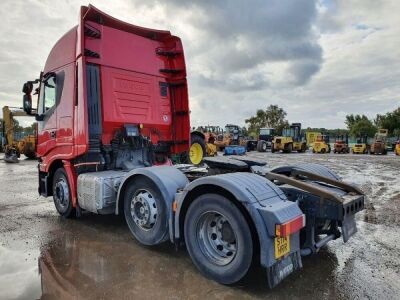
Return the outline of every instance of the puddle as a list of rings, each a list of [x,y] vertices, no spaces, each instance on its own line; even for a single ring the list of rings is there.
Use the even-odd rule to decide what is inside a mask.
[[[18,250],[13,250],[0,246],[0,288],[1,292],[0,297],[2,299],[38,299],[41,295],[41,283],[37,258],[39,255],[39,251],[32,251],[26,252]]]

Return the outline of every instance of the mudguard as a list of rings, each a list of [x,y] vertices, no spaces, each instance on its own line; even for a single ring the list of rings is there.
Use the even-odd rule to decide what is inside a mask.
[[[284,174],[288,174],[294,169],[302,170],[305,171],[330,178],[337,180],[341,180],[341,178],[331,170],[328,168],[322,165],[311,163],[301,163],[303,164],[298,164],[290,166],[284,166],[275,168],[270,171],[274,173]]]
[[[261,265],[265,267],[270,267],[276,263],[274,246],[275,224],[284,223],[302,214],[302,212],[296,203],[288,201],[283,191],[271,182],[263,177],[255,174],[240,172],[205,177],[195,180],[185,187],[183,191],[177,195],[177,209],[175,215],[175,238],[179,239],[181,230],[180,225],[182,223],[180,219],[185,217],[181,214],[181,210],[186,201],[191,201],[191,192],[200,187],[206,185],[221,188],[228,192],[241,202],[248,212],[256,228],[260,244]],[[300,250],[299,239],[299,233],[291,235],[291,253],[295,253]],[[211,194],[214,189],[210,189]]]
[[[168,214],[170,221],[173,213],[172,208],[172,204],[175,198],[177,191],[184,188],[189,182],[185,175],[180,171],[174,167],[168,166],[155,166],[151,167],[138,168],[131,171],[126,174],[119,187],[116,203],[116,209],[115,214],[119,214],[119,202],[123,200],[123,192],[130,179],[134,178],[136,176],[144,176],[149,178],[156,184],[164,198],[166,202],[167,200],[166,207],[169,209]]]

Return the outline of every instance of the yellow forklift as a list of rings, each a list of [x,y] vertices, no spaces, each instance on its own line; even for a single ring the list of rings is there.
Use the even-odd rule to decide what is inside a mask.
[[[361,135],[357,137],[356,143],[352,146],[352,153],[355,154],[367,154],[368,152],[369,147],[367,142],[368,138],[367,135],[363,134],[365,135]]]
[[[312,151],[314,153],[321,153],[323,154],[332,152],[331,151],[331,147],[329,143],[329,135],[325,134],[320,134],[322,135],[317,136],[316,140],[313,144]]]
[[[6,162],[13,163],[17,162],[21,154],[23,154],[27,157],[31,159],[36,157],[35,149],[36,151],[36,139],[35,135],[28,135],[24,137],[19,140],[15,140],[14,136],[15,130],[14,131],[15,126],[14,117],[19,116],[28,116],[22,109],[8,106],[4,106],[2,110],[3,112],[3,122],[2,127],[4,139],[3,145],[4,153],[5,153],[4,160]]]
[[[279,151],[283,151],[285,153],[290,153],[293,151],[301,152],[305,152],[307,148],[306,142],[305,142],[301,133],[301,123],[292,123],[289,128],[283,129],[282,136],[277,136],[273,138],[271,148],[272,153]]]

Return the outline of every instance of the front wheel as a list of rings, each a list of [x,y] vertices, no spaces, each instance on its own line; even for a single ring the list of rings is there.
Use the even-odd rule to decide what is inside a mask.
[[[56,209],[58,213],[62,216],[66,218],[70,218],[75,216],[75,210],[72,203],[72,198],[70,186],[67,177],[67,175],[64,168],[58,168],[54,174],[53,179],[53,187],[52,185],[53,193],[53,198]]]
[[[248,272],[252,263],[253,255],[253,242],[250,228],[245,218],[236,205],[226,198],[217,194],[204,194],[195,199],[189,208],[185,218],[184,229],[184,234],[187,248],[193,262],[203,275],[222,284],[233,284],[241,280]]]

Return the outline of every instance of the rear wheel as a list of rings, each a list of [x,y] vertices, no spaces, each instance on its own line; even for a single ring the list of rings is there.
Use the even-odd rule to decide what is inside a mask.
[[[131,232],[139,242],[145,245],[156,245],[166,240],[168,231],[166,205],[161,193],[153,181],[145,177],[138,177],[133,180],[126,189],[124,199],[124,213],[127,224]]]
[[[191,135],[191,145],[189,151],[189,159],[190,163],[195,164],[197,164],[196,165],[201,163],[205,155],[206,151],[206,147],[205,142],[203,138],[197,135]]]
[[[322,148],[321,150],[321,154],[322,152],[323,154],[326,153],[326,149],[324,148]]]
[[[293,150],[293,146],[291,143],[287,145],[285,152],[287,153],[291,153]]]
[[[251,232],[246,220],[241,212],[236,205],[226,198],[217,194],[206,194],[200,196],[193,202],[189,208],[185,218],[184,229],[184,234],[187,248],[193,262],[202,274],[222,284],[232,284],[241,280],[248,272],[252,263],[253,255],[253,242]]]
[[[72,196],[70,186],[67,177],[67,175],[64,168],[58,168],[54,174],[53,179],[53,187],[52,185],[53,193],[53,198],[56,209],[60,215],[66,218],[70,218],[75,216],[75,210],[72,203]]]
[[[257,147],[257,151],[260,152],[266,152],[267,148],[267,143],[265,141],[261,140],[259,142],[258,140]]]

